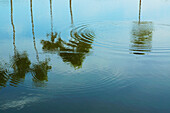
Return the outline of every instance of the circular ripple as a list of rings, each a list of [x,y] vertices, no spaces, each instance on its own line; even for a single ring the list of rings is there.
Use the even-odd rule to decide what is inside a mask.
[[[129,54],[140,55],[146,55],[148,54],[152,56],[160,58],[159,55],[166,56],[170,55],[170,47],[168,44],[170,40],[168,37],[170,36],[169,30],[170,30],[169,26],[157,25],[151,22],[143,22],[140,24],[134,22],[132,23],[122,23],[118,24],[110,23],[102,23],[86,25],[82,25],[68,30],[65,30],[69,33],[61,32],[61,38],[64,45],[70,49],[65,49],[65,51],[61,51],[60,55],[65,62],[71,62],[73,65],[80,66],[75,63],[79,57],[79,61],[84,60],[86,55],[92,51],[96,51],[95,58],[99,58],[95,61],[99,61],[103,58],[107,56],[111,59],[114,59],[113,55],[118,54],[118,57],[126,57],[127,61]],[[102,64],[102,66],[91,66],[91,68],[77,74],[76,71],[68,71],[68,70],[57,73],[49,73],[49,80],[44,88],[45,89],[59,93],[69,94],[74,92],[81,93],[88,92],[88,93],[106,89],[107,88],[118,89],[126,87],[134,83],[135,78],[138,73],[133,76],[128,74],[117,65],[113,65],[111,60],[111,64]],[[28,84],[22,84],[21,86],[33,89],[29,81]],[[66,35],[67,39],[63,39],[63,34]],[[110,62],[106,58],[105,61]],[[99,56],[105,56],[101,58]]]
[[[169,26],[161,24],[156,24],[152,22],[141,22],[140,24],[137,22],[133,22],[129,23],[125,22],[122,22],[118,23],[101,23],[85,25],[81,25],[77,27],[72,28],[69,32],[67,29],[67,33],[63,31],[63,34],[68,34],[65,36],[69,38],[67,39],[70,40],[75,39],[71,42],[82,42],[91,45],[92,48],[93,46],[93,50],[98,51],[98,50],[104,52],[119,54],[123,54],[126,56],[128,56],[130,52],[130,54],[139,55],[149,55],[147,54],[154,55],[169,55],[170,51],[170,47],[169,45],[170,39],[168,38],[170,34],[169,32],[170,28]]]
[[[103,70],[95,68],[94,69],[90,71],[86,71],[77,73],[71,72],[66,75],[67,74],[57,75],[53,76],[51,80],[49,80],[49,83],[46,89],[53,92],[53,91],[57,92],[57,94],[64,94],[83,93],[88,93],[88,94],[93,92],[103,91],[108,89],[117,90],[128,86],[132,84],[133,83],[133,79],[128,76],[124,76],[126,75],[122,70],[117,68],[113,68],[117,66],[114,66],[111,68],[106,66],[107,67],[98,67],[100,68],[104,68]],[[55,82],[53,81],[55,78]]]

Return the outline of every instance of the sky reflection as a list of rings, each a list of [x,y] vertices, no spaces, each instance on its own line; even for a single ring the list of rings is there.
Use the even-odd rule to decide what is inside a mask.
[[[66,108],[74,113],[74,108],[79,112],[89,109],[94,113],[98,113],[102,110],[107,110],[112,113],[120,110],[132,112],[136,111],[151,112],[166,110],[169,112],[169,106],[170,71],[168,68],[170,65],[169,53],[170,47],[170,32],[170,17],[169,13],[170,7],[170,1],[168,0],[87,0],[7,0],[0,0],[0,12],[1,16],[0,21],[0,91],[0,112],[11,110],[12,112],[22,113],[26,110],[31,109],[36,113],[36,109],[46,113],[50,110],[60,112]],[[44,98],[40,95],[36,94],[43,94]],[[41,99],[46,99],[43,103]],[[30,95],[26,94],[33,93]]]

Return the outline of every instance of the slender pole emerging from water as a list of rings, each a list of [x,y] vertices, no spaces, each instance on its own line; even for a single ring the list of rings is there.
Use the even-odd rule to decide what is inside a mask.
[[[141,21],[141,0],[140,0],[139,5],[139,25]]]

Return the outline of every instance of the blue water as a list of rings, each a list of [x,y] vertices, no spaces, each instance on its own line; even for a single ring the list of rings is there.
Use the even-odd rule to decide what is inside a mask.
[[[0,91],[0,113],[91,113],[170,113],[170,69],[170,21],[170,0],[144,0],[140,1],[136,0],[71,0],[39,0],[0,0]]]

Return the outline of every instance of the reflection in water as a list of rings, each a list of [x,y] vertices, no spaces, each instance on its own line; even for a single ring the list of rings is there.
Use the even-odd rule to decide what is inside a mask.
[[[54,34],[53,29],[53,18],[52,5],[52,0],[50,0],[50,10],[51,24],[51,33],[47,34],[47,37],[51,36],[49,37],[51,37],[51,41],[54,42],[55,38],[57,37],[58,33],[55,32]]]
[[[8,73],[8,71],[5,67],[6,64],[1,64],[0,62],[0,88],[3,87],[5,87],[10,77]],[[13,2],[14,1],[10,0],[10,4],[11,10],[10,9],[11,13],[11,23],[13,31],[13,38],[14,52],[16,50],[15,41],[15,27],[13,21]]]
[[[28,54],[26,52],[20,53],[16,51],[16,53],[12,58],[12,67],[14,71],[13,72],[11,75],[11,81],[10,79],[11,84],[9,85],[15,86],[19,83],[25,79],[26,72],[27,73],[28,73],[30,69],[30,65],[31,63],[28,57]]]
[[[89,53],[92,48],[91,44],[92,44],[94,37],[94,33],[90,32],[92,31],[87,30],[84,32],[81,31],[84,29],[74,28],[76,29],[71,30],[70,35],[71,35],[71,39],[67,42],[61,39],[60,34],[58,33],[53,34],[52,10],[52,1],[50,0],[50,5],[51,23],[51,33],[46,35],[48,36],[47,37],[51,36],[50,40],[48,41],[42,40],[41,43],[43,46],[42,48],[44,52],[53,53],[57,52],[60,57],[62,58],[64,62],[70,63],[75,69],[83,67],[82,66],[82,64],[84,60],[87,53]],[[70,0],[70,7],[71,23],[73,26],[73,21],[72,4],[72,0]]]
[[[52,0],[50,0],[50,10],[51,24],[51,33],[47,33],[47,38],[50,37],[50,41],[46,41],[42,40],[41,43],[43,43],[44,47],[43,45],[43,50],[46,51],[47,51],[50,52],[48,51],[54,52],[56,50],[57,47],[58,48],[58,46],[56,47],[56,45],[55,41],[59,35],[58,34],[56,31],[54,34],[53,29],[53,19],[52,6]]]
[[[51,52],[52,53],[56,51],[58,51],[59,47],[62,47],[61,43],[62,45],[62,41],[58,34],[59,33],[55,33],[55,35],[51,35],[51,40],[49,41],[41,40],[41,44],[43,44],[43,48],[42,46],[43,51],[47,52]],[[49,36],[48,34],[47,37]]]
[[[26,73],[28,72],[30,67],[29,67],[31,63],[26,52],[21,53],[21,54],[16,50],[15,39],[15,27],[13,23],[13,1],[11,0],[11,22],[13,30],[13,38],[14,52],[14,56],[12,58],[12,64],[13,72],[14,73],[10,74],[10,82],[11,84],[9,85],[15,86],[23,80],[24,80],[25,76]]]
[[[153,23],[151,22],[142,22],[139,24],[134,22],[133,25],[132,31],[131,34],[132,32],[131,45],[130,50],[132,54],[143,55],[144,55],[149,52],[151,52],[152,46],[152,37],[153,27]]]
[[[11,5],[11,23],[13,31],[13,41],[14,51],[16,51],[15,38],[15,26],[13,20],[13,0],[10,1]]]
[[[5,68],[2,63],[1,65],[0,63],[0,89],[2,87],[6,87],[7,82],[9,79],[8,70],[6,69]]]
[[[170,70],[167,69],[170,65],[170,47],[169,43],[170,27],[167,21],[170,17],[166,15],[170,9],[168,2],[164,3],[159,0],[144,1],[140,0],[114,0],[114,5],[112,0],[62,0],[58,1],[52,0],[9,0],[9,5],[2,6],[0,1],[1,16],[3,15],[0,20],[0,42],[1,46],[0,51],[0,113],[26,113],[40,111],[45,112],[64,113],[69,111],[71,113],[81,112],[85,109],[92,113],[118,113],[116,112],[135,113],[141,112],[148,113],[170,113],[170,89]],[[154,11],[158,13],[147,18],[153,19],[152,22],[143,22],[143,6],[145,6],[145,11],[149,10],[146,15],[150,15]],[[126,22],[131,19],[136,19],[137,23]],[[55,15],[55,9],[59,9],[57,13]],[[155,7],[150,8],[153,2]],[[136,11],[132,10],[137,6]],[[160,25],[156,22],[160,20]],[[48,55],[51,60],[49,62]],[[116,16],[113,15],[113,10]],[[83,22],[87,25],[82,25]],[[161,18],[154,18],[159,16]],[[10,28],[10,35],[8,34]]]
[[[70,32],[71,38],[68,43],[65,44],[69,49],[66,50],[71,52],[67,52],[59,53],[59,54],[62,58],[64,62],[68,62],[72,64],[71,65],[76,69],[77,67],[77,69],[82,67],[82,64],[86,56],[86,54],[90,52],[90,49],[92,49],[92,45],[94,37],[94,33],[93,32],[88,30],[84,31],[79,30],[76,28],[74,29]]]
[[[60,35],[56,34],[54,38],[53,36],[50,41],[48,41],[42,40],[41,42],[43,46],[43,51],[48,52],[57,52],[59,56],[63,59],[64,62],[67,62],[71,64],[75,69],[83,67],[82,66],[83,60],[85,59],[85,55],[90,52],[90,49],[92,49],[92,45],[91,45],[93,41],[94,35],[92,35],[90,34],[95,34],[90,31],[82,32],[82,33],[76,30],[78,29],[73,29],[70,33],[71,35],[71,39],[67,42],[61,39]]]
[[[139,25],[141,21],[141,0],[139,2]]]
[[[33,69],[32,67],[31,72],[33,77],[32,81],[33,80],[35,86],[38,87],[43,87],[45,82],[49,81],[48,80],[48,71],[53,67],[49,66],[48,62],[49,64],[49,60],[45,59],[47,60],[40,62],[37,64],[33,64]]]
[[[10,1],[11,5],[11,23],[13,31],[13,42],[14,50],[14,54],[15,56],[17,49],[16,51],[15,38],[15,26],[13,20],[13,0]]]
[[[85,58],[86,54],[90,52],[90,49],[92,49],[92,44],[94,37],[94,33],[93,33],[90,31],[86,30],[86,32],[82,32],[81,34],[81,30],[79,33],[79,29],[77,32],[77,28],[75,29],[74,29],[70,32],[71,36],[71,39],[67,42],[61,39],[61,38],[58,34],[58,37],[56,37],[56,41],[54,43],[51,39],[51,41],[47,41],[43,40],[41,42],[43,45],[43,50],[47,52],[51,52],[55,51],[59,53],[57,54],[62,58],[64,62],[69,62],[75,69],[77,68],[81,68],[82,66],[83,61]]]
[[[70,7],[70,11],[71,19],[71,23],[73,26],[73,19],[72,6],[72,0],[70,0],[70,5],[69,3]]]
[[[141,22],[141,8],[142,0],[139,0],[139,19],[138,23],[136,22],[133,23],[132,33],[131,44],[130,50],[132,54],[140,55],[144,55],[149,52],[151,52],[152,46],[152,38],[153,26],[152,22]]]
[[[34,28],[33,12],[32,7],[32,0],[30,0],[30,4],[31,18],[32,28],[32,32],[33,38],[34,48],[36,52],[37,62],[38,62],[37,64],[33,64],[33,66],[31,70],[31,71],[33,78],[34,85],[37,87],[43,87],[44,85],[44,81],[48,81],[48,70],[51,69],[51,66],[48,65],[49,60],[46,59],[45,61],[39,61],[39,57],[37,48],[36,47],[35,35]],[[50,7],[51,5],[51,0],[50,1]]]
[[[49,69],[51,69],[51,66],[48,65],[49,61],[49,59],[45,59],[45,61],[39,61],[39,57],[37,48],[36,47],[35,35],[34,30],[33,14],[32,5],[32,0],[30,0],[30,8],[31,14],[32,32],[33,38],[34,48],[36,52],[36,56],[38,64],[33,64],[32,68],[31,66],[30,68],[31,62],[28,57],[28,55],[25,51],[21,53],[17,51],[15,41],[15,26],[13,20],[13,1],[11,0],[11,23],[13,31],[13,39],[14,53],[14,57],[13,55],[11,61],[11,66],[12,70],[10,71],[5,68],[4,65],[0,64],[0,86],[5,87],[8,81],[10,82],[10,85],[16,87],[17,85],[25,80],[25,77],[27,73],[31,72],[33,77],[33,81],[35,86],[44,86],[44,81],[48,81],[48,76],[47,74]]]
[[[37,61],[39,61],[38,51],[36,47],[35,35],[34,28],[33,15],[32,4],[32,0],[30,0],[30,5],[31,17],[32,29],[33,41],[34,47],[36,54]]]
[[[53,34],[53,18],[52,5],[52,0],[50,0],[50,10],[51,22],[51,34]]]
[[[8,65],[6,64],[1,64],[0,62],[0,89],[2,87],[6,87],[6,85],[10,77],[10,74],[9,76],[8,71],[5,67],[5,65]],[[10,0],[11,12],[11,23],[13,30],[13,39],[14,51],[16,49],[15,44],[15,27],[13,21],[13,2],[14,1]]]

